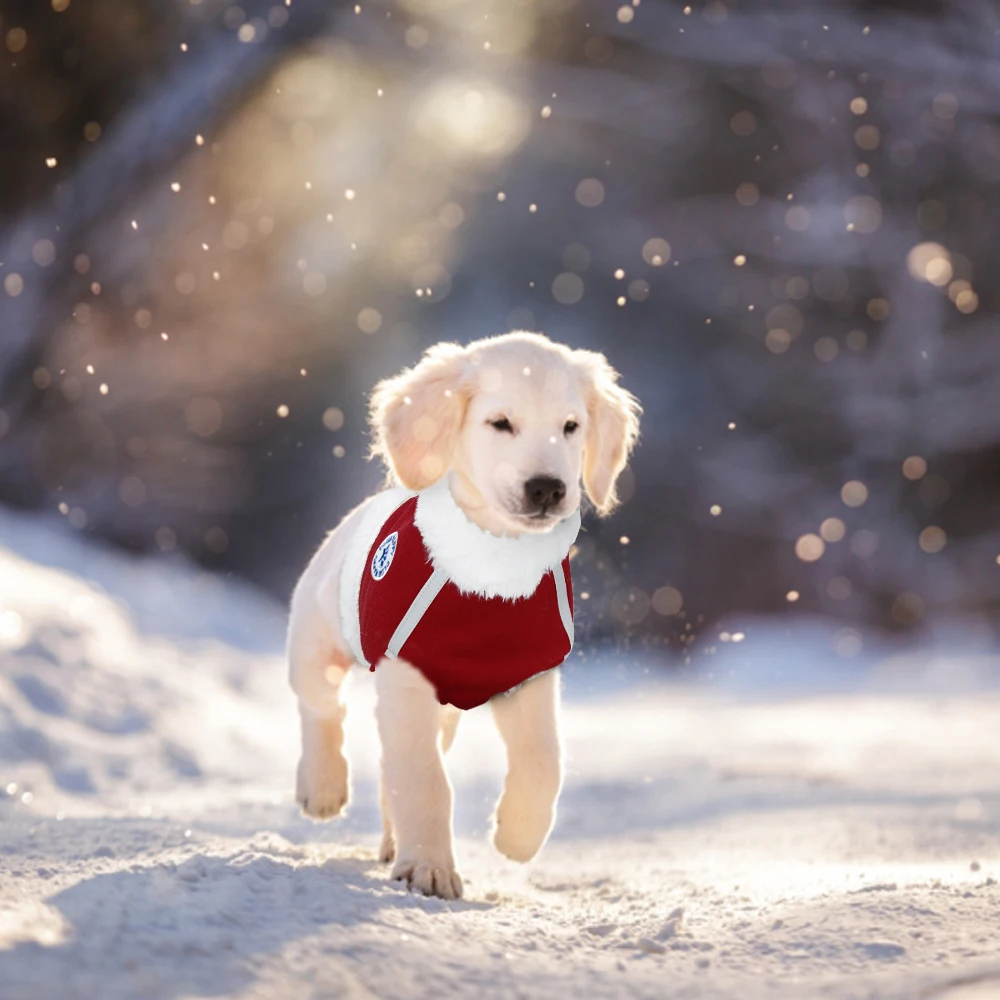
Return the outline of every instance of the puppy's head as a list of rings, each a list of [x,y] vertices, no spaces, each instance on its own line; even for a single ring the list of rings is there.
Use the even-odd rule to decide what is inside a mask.
[[[581,481],[598,512],[605,515],[617,504],[615,485],[638,435],[638,400],[617,384],[618,376],[600,353],[567,348],[535,333],[511,333],[462,346],[445,342],[430,348],[416,366],[378,384],[372,396],[370,417],[374,434],[373,453],[384,458],[394,479],[411,489],[422,489],[453,469],[475,501],[489,507],[495,522],[514,532],[547,531],[581,505]]]

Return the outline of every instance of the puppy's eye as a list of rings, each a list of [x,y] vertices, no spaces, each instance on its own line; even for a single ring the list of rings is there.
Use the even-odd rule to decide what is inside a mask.
[[[504,417],[488,422],[496,430],[500,432],[513,433],[513,427],[508,418]]]
[[[568,436],[574,433],[578,428],[578,422],[574,420],[568,420],[564,426],[564,434]]]

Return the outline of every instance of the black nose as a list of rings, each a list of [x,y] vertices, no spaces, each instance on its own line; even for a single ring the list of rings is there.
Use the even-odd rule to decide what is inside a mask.
[[[529,507],[544,511],[548,508],[558,505],[566,495],[566,487],[562,480],[546,476],[536,476],[525,482],[525,492]]]

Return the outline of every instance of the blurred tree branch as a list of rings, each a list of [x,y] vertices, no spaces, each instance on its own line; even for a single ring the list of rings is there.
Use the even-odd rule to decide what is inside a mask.
[[[196,134],[203,134],[207,142],[289,51],[323,33],[336,13],[349,4],[327,0],[296,0],[281,28],[270,28],[259,41],[246,43],[220,23],[223,9],[214,4],[214,14],[182,25],[154,17],[147,26],[145,55],[156,55],[155,68],[140,78],[98,75],[89,98],[96,105],[121,104],[112,120],[101,122],[101,139],[89,150],[67,142],[68,156],[52,168],[53,180],[22,214],[8,220],[0,231],[0,276],[30,269],[33,275],[17,297],[0,296],[0,400],[11,421],[34,393],[30,375],[44,349],[47,336],[70,302],[62,291],[86,237],[125,204],[137,202],[144,191],[192,149]],[[7,76],[18,83],[18,103],[6,102],[0,109],[0,147],[11,148],[15,126],[12,116],[17,106],[32,106],[31,92],[52,87],[51,71],[58,51],[73,50],[74,39],[56,30],[49,59],[38,58],[42,66],[27,65],[28,80],[8,70]],[[19,13],[44,37],[46,22],[62,23],[50,8],[27,0],[6,16],[9,25]],[[31,263],[32,246],[39,238],[51,238],[58,248],[54,265],[40,272]],[[264,25],[273,3],[260,0],[244,5],[247,23]],[[110,101],[108,93],[124,87],[139,90],[132,101]],[[132,14],[154,11],[163,5],[135,2]],[[127,0],[114,0],[115,17],[124,18]],[[26,167],[44,175],[45,165],[40,158]],[[80,10],[82,32],[95,14]],[[132,45],[138,40],[120,35],[118,45]],[[46,134],[59,134],[58,122]],[[105,48],[110,40],[104,35],[99,41]]]

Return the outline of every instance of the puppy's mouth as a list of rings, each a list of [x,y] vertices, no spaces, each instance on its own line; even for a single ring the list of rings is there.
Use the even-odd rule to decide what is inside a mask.
[[[555,507],[547,508],[532,512],[526,512],[521,515],[529,520],[542,522],[561,519],[561,505]]]
[[[538,510],[510,512],[508,515],[512,521],[529,531],[539,532],[549,530],[565,518],[565,514],[561,504],[557,506]]]

